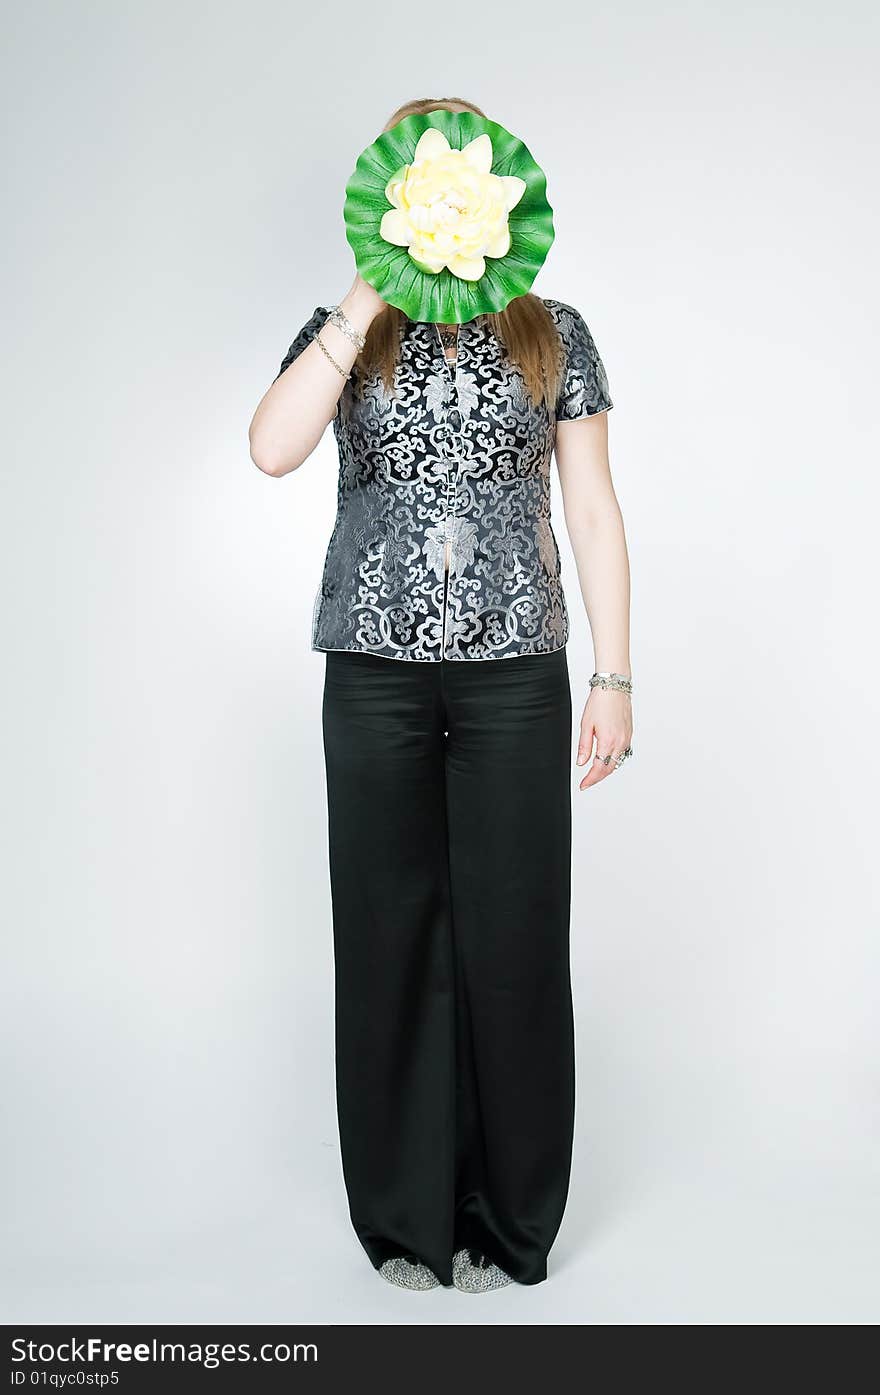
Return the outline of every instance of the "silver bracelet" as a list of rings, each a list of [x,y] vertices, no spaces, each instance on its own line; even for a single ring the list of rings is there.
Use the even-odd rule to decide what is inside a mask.
[[[328,359],[342,376],[347,380],[351,380],[351,374],[344,370],[330,353],[323,342],[319,333],[315,333],[314,338]]]
[[[598,687],[632,694],[632,680],[628,676],[612,672],[597,672],[591,676],[589,683],[591,688]]]
[[[363,349],[366,343],[366,336],[358,331],[338,305],[332,307],[326,321],[333,324],[357,346],[359,350]]]

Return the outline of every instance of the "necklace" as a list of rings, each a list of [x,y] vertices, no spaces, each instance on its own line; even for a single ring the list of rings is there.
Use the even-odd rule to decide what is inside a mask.
[[[457,346],[458,326],[443,326],[437,325],[438,332],[444,352]]]

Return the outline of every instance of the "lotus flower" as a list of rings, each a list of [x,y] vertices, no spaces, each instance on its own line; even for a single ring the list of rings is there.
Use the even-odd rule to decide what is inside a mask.
[[[471,113],[440,110],[404,117],[363,151],[346,186],[345,227],[359,273],[390,304],[395,305],[413,320],[464,324],[479,315],[498,311],[530,289],[554,239],[552,212],[546,196],[546,177],[524,144],[498,123]]]
[[[435,274],[446,268],[454,275],[466,281],[476,281],[485,273],[485,257],[504,257],[512,245],[507,215],[523,196],[527,185],[519,176],[491,174],[493,154],[490,136],[484,133],[471,140],[460,150],[452,149],[442,130],[428,127],[418,139],[412,163],[404,166],[386,183],[385,195],[394,206],[381,217],[380,236],[394,245],[407,247],[412,260],[424,271]]]

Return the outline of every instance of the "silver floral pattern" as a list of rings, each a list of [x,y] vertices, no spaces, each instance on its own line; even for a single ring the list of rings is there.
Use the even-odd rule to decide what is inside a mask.
[[[362,400],[347,381],[332,423],[339,455],[337,511],[314,604],[311,640],[312,649],[365,651],[395,659],[421,661],[490,659],[551,652],[568,642],[569,624],[558,549],[550,517],[550,471],[557,421],[576,419],[612,408],[605,370],[587,325],[574,306],[545,297],[565,349],[565,370],[556,403],[533,404],[520,374],[482,316],[459,327],[456,364],[446,363],[436,325],[403,319],[400,358],[390,393],[377,373],[365,380]],[[276,376],[280,376],[326,321],[330,307],[317,307],[295,337]]]

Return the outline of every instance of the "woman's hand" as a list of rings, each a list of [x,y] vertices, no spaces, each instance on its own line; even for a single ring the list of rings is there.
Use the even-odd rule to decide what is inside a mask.
[[[596,752],[592,765],[578,787],[582,790],[604,779],[617,769],[614,758],[629,748],[633,728],[631,695],[617,690],[597,687],[590,690],[581,721],[577,765],[584,766],[592,755],[594,736],[596,743]],[[609,755],[613,758],[606,765],[601,758]]]
[[[352,319],[356,315],[359,321],[358,328],[364,323],[368,326],[376,316],[388,309],[387,304],[369,284],[357,272],[352,286],[340,304],[346,313],[353,312]]]

